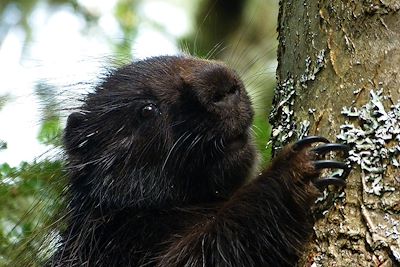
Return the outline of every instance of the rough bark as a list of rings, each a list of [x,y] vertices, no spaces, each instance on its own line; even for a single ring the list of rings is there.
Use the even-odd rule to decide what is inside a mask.
[[[332,190],[316,211],[315,233],[305,254],[298,266],[400,266],[400,174],[399,170],[400,132],[400,1],[390,0],[386,1],[368,0],[362,1],[314,0],[281,1],[278,26],[279,38],[277,77],[278,81],[271,118],[273,126],[273,144],[275,149],[290,141],[305,135],[321,135],[350,144],[352,148],[350,160],[353,164],[353,170],[345,189],[336,193]]]

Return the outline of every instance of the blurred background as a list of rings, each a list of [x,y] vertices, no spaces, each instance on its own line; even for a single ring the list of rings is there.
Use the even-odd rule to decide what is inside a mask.
[[[62,131],[68,114],[82,96],[94,87],[98,78],[107,68],[116,67],[130,61],[158,55],[187,53],[199,57],[221,60],[238,71],[244,81],[251,96],[256,113],[253,130],[257,144],[261,152],[264,164],[268,161],[269,153],[266,147],[269,135],[269,126],[267,122],[275,81],[276,55],[276,32],[278,0],[110,0],[106,1],[86,0],[0,0],[0,266],[8,266],[13,259],[29,252],[34,258],[47,257],[37,254],[43,244],[31,237],[41,231],[46,232],[47,226],[62,205],[61,194],[65,185],[61,144]]]

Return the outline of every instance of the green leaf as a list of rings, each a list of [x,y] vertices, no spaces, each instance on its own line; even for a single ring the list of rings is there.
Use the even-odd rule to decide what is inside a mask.
[[[37,137],[40,143],[48,145],[53,145],[57,146],[61,145],[61,143],[62,129],[60,119],[59,117],[53,117],[44,121],[39,132],[38,137]]]
[[[256,145],[260,152],[261,156],[261,166],[265,166],[266,163],[270,161],[271,157],[271,148],[266,146],[270,137],[271,126],[270,125],[267,121],[266,117],[262,115],[256,115],[253,122],[253,132],[255,137],[255,141]]]

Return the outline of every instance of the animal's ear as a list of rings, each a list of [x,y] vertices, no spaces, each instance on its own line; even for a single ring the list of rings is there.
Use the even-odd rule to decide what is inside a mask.
[[[79,112],[75,112],[71,114],[70,114],[67,120],[67,124],[64,133],[64,141],[65,147],[70,154],[73,150],[76,150],[78,146],[76,145],[80,142],[79,140],[81,135],[80,133],[80,129],[82,129],[85,119],[85,114]]]
[[[66,128],[75,128],[80,126],[83,122],[85,118],[84,114],[79,112],[75,112],[69,115],[67,120],[67,124]]]

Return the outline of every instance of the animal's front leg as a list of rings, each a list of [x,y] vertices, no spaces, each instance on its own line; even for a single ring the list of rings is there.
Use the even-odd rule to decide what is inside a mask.
[[[254,181],[240,189],[219,209],[215,215],[194,225],[179,237],[174,240],[166,251],[160,257],[159,266],[293,266],[302,252],[311,232],[310,209],[319,193],[319,189],[329,184],[336,184],[343,185],[348,174],[346,166],[343,162],[319,159],[329,152],[337,150],[347,152],[347,147],[339,144],[326,144],[313,148],[309,147],[313,143],[319,142],[328,143],[327,139],[320,137],[308,137],[284,148],[281,152],[273,161],[270,167],[259,175]],[[320,170],[325,168],[337,168],[345,170],[341,177],[319,177]]]

